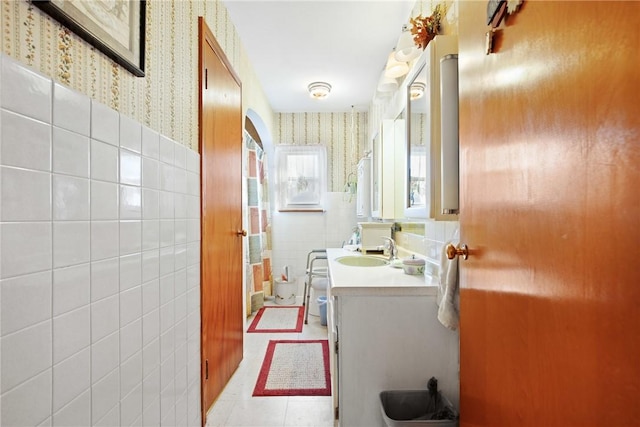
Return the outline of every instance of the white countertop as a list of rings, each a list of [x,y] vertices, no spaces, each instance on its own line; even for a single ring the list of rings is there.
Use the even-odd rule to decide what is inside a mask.
[[[330,295],[391,296],[436,295],[438,285],[437,278],[429,275],[411,275],[405,274],[402,268],[394,268],[389,265],[373,267],[346,266],[336,261],[337,258],[344,256],[364,256],[359,252],[351,251],[340,248],[330,248],[326,250],[329,266],[329,273]]]

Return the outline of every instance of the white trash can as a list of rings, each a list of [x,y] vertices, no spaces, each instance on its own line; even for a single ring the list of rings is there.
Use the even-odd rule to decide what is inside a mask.
[[[325,293],[320,293],[319,295],[313,287],[309,291],[309,303],[308,312],[309,316],[314,316],[316,317],[320,315],[319,308],[318,304],[314,302],[317,300],[318,296],[323,294]]]
[[[274,293],[275,303],[281,305],[295,305],[296,301],[296,297],[297,283],[288,281],[286,282],[275,278],[274,283]]]

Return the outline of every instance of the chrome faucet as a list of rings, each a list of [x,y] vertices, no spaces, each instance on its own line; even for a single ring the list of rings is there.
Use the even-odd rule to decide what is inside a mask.
[[[394,261],[392,260],[398,259],[397,254],[397,250],[395,241],[391,238],[385,237],[381,238],[387,241],[388,241],[389,247],[389,261]]]

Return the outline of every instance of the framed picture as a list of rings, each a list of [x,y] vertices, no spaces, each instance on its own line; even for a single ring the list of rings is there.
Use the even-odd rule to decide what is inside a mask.
[[[144,73],[145,0],[93,0],[89,1],[77,0],[33,0],[32,3],[66,26],[92,45],[136,76],[143,77]]]
[[[489,0],[487,4],[487,25],[491,25],[495,27],[499,26],[500,22],[502,19],[502,15],[504,14],[504,10],[500,11],[505,4],[507,0]],[[492,23],[497,17],[498,21],[492,24]]]

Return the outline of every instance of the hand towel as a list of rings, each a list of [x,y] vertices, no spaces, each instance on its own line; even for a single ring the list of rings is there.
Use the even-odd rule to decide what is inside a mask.
[[[437,300],[439,306],[437,319],[446,327],[452,330],[457,330],[459,322],[459,303],[458,280],[458,256],[451,260],[448,259],[446,253],[446,246],[450,243],[455,244],[458,242],[448,242],[443,245],[441,256],[439,275],[439,286]]]

